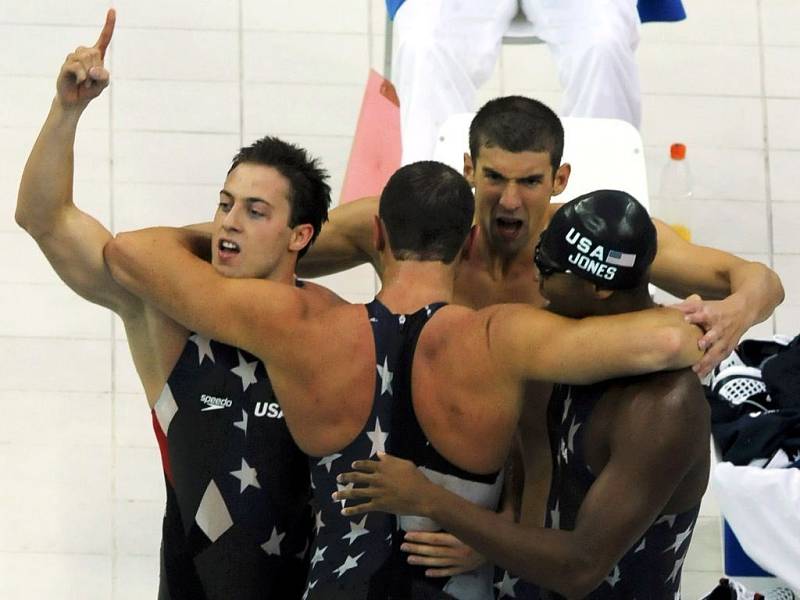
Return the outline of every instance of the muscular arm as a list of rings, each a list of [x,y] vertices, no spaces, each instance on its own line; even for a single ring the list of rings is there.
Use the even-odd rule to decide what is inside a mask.
[[[481,553],[518,576],[571,598],[583,597],[600,584],[627,550],[636,542],[664,509],[679,484],[707,448],[708,420],[707,408],[699,391],[686,392],[685,388],[675,390],[667,397],[636,397],[619,415],[611,435],[609,460],[589,491],[578,513],[574,531],[553,530],[511,522],[430,482],[410,462],[381,455],[378,461],[357,461],[353,466],[360,471],[342,475],[342,482],[363,486],[335,494],[335,499],[371,498],[367,503],[343,509],[343,514],[350,516],[373,510],[428,516]]]
[[[529,381],[525,383],[524,402],[518,425],[517,439],[522,471],[518,474],[523,485],[521,491],[521,510],[520,521],[527,524],[540,525],[544,524],[544,519],[552,472],[549,438],[547,427],[547,405],[553,387],[548,383]]]
[[[784,297],[783,287],[776,273],[761,263],[747,261],[725,252],[688,243],[662,222],[654,219],[658,236],[658,252],[652,267],[652,279],[654,284],[672,294],[681,297],[697,294],[707,301],[694,298],[679,306],[689,317],[691,321],[701,325],[706,332],[700,346],[710,348],[695,370],[703,374],[709,371],[732,351],[742,335],[752,326],[768,318]]]
[[[197,256],[207,245],[204,234],[184,229],[152,228],[118,235],[105,246],[105,259],[115,280],[131,292],[157,307],[170,317],[188,328],[203,335],[247,350],[265,360],[272,360],[282,353],[281,342],[289,337],[304,314],[305,300],[294,286],[263,280],[231,278],[220,275],[212,266]]]
[[[621,376],[686,367],[697,361],[702,354],[696,345],[701,333],[698,328],[687,323],[679,311],[666,308],[655,308],[610,316],[569,319],[542,310],[520,305],[508,305],[484,309],[488,318],[486,326],[489,351],[498,367],[515,380],[533,379],[565,383],[584,384]]]
[[[342,271],[366,263],[372,264],[379,273],[382,271],[372,238],[374,216],[378,214],[378,197],[367,197],[344,204],[330,212],[328,221],[324,225],[316,241],[303,258],[298,262],[297,269],[298,275],[302,277],[317,277]]]
[[[171,369],[185,341],[186,331],[115,282],[106,268],[103,258],[103,247],[113,236],[101,223],[75,206],[73,199],[74,140],[79,119],[87,106],[109,84],[109,74],[103,66],[103,55],[112,38],[116,14],[112,10],[107,13],[106,23],[95,46],[88,48],[80,47],[68,56],[58,76],[56,97],[26,164],[20,185],[15,219],[36,241],[59,276],[68,286],[85,299],[111,309],[122,317],[135,367],[151,407],[155,404]]]
[[[89,48],[80,48],[68,56],[58,76],[56,97],[52,103],[50,111],[26,163],[19,188],[15,218],[18,224],[34,238],[59,276],[67,285],[84,298],[123,314],[140,310],[140,303],[114,281],[106,270],[102,256],[103,245],[111,238],[110,232],[94,218],[77,208],[73,201],[74,142],[79,119],[91,100],[98,96],[108,83],[109,75],[103,66],[103,55],[113,33],[114,16],[111,10],[96,46]]]

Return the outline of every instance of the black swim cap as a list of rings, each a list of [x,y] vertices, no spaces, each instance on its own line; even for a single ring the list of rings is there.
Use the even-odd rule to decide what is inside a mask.
[[[581,196],[565,204],[555,212],[546,230],[542,233],[539,244],[540,262],[560,267],[561,272],[568,270],[575,275],[609,289],[629,289],[637,286],[645,275],[656,254],[657,245],[656,230],[645,208],[634,198],[625,192],[614,190],[599,190]]]

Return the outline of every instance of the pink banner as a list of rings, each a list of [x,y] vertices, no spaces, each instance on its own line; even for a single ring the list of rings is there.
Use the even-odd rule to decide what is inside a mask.
[[[400,167],[401,151],[399,102],[393,85],[373,70],[370,70],[342,189],[341,199],[342,203],[363,197],[379,195],[388,179]]]

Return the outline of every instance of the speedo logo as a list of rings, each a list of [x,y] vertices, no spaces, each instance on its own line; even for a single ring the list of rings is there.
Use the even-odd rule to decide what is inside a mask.
[[[206,408],[204,408],[200,411],[218,410],[232,406],[232,402],[227,398],[221,398],[208,395],[202,394],[200,398],[201,403],[206,404]]]

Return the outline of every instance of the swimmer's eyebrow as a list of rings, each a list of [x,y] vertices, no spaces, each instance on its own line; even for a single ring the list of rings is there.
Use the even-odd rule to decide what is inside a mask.
[[[515,181],[526,183],[541,183],[544,179],[544,174],[533,174],[524,177],[516,178],[515,177]],[[497,177],[505,180],[509,178],[504,175],[491,167],[483,166],[484,175],[493,177]]]
[[[262,203],[270,207],[274,207],[268,200],[258,197],[247,197],[243,200],[249,204],[258,203]],[[232,201],[235,200],[234,196],[228,190],[222,189],[219,194],[225,196]]]
[[[516,180],[525,183],[538,183],[542,182],[544,178],[542,174],[534,174],[536,175],[531,175],[519,178]]]
[[[491,176],[495,176],[504,179],[506,179],[505,175],[494,169],[486,166],[483,166],[483,173],[486,175]]]
[[[260,203],[272,207],[272,204],[268,201],[262,198],[258,197],[248,197],[244,200],[249,204]]]

